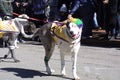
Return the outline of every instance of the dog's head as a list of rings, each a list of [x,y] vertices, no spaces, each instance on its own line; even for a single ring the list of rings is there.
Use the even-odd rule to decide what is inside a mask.
[[[68,22],[66,26],[66,31],[69,36],[70,37],[74,39],[76,39],[81,36],[82,28],[79,28],[76,24],[72,22]]]

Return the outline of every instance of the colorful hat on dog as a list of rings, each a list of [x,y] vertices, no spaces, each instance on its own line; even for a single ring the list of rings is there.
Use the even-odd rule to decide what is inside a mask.
[[[72,18],[74,17],[70,18],[70,21],[74,23],[80,28],[84,27],[83,26],[83,24],[82,20],[81,20],[78,18]]]

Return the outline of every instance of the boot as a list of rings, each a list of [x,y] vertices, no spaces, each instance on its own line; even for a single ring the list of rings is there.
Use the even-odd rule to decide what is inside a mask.
[[[113,41],[116,39],[116,35],[112,35],[110,39],[108,40]]]

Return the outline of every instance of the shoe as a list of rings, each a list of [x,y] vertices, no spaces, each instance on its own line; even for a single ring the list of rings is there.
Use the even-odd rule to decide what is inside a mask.
[[[117,33],[117,38],[120,38],[120,32],[118,35]]]
[[[114,36],[113,36],[108,40],[113,41],[117,38]]]
[[[81,39],[89,39],[93,38],[93,36],[82,36]]]

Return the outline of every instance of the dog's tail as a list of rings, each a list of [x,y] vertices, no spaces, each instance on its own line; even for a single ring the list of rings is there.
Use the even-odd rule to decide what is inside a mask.
[[[35,33],[34,33],[30,35],[29,35],[25,33],[23,25],[20,23],[20,18],[15,18],[15,21],[14,21],[17,26],[18,27],[20,31],[23,36],[23,37],[28,38],[32,38],[33,37]],[[22,20],[23,20],[23,19],[22,18]],[[36,32],[36,31],[35,30],[35,32]]]

